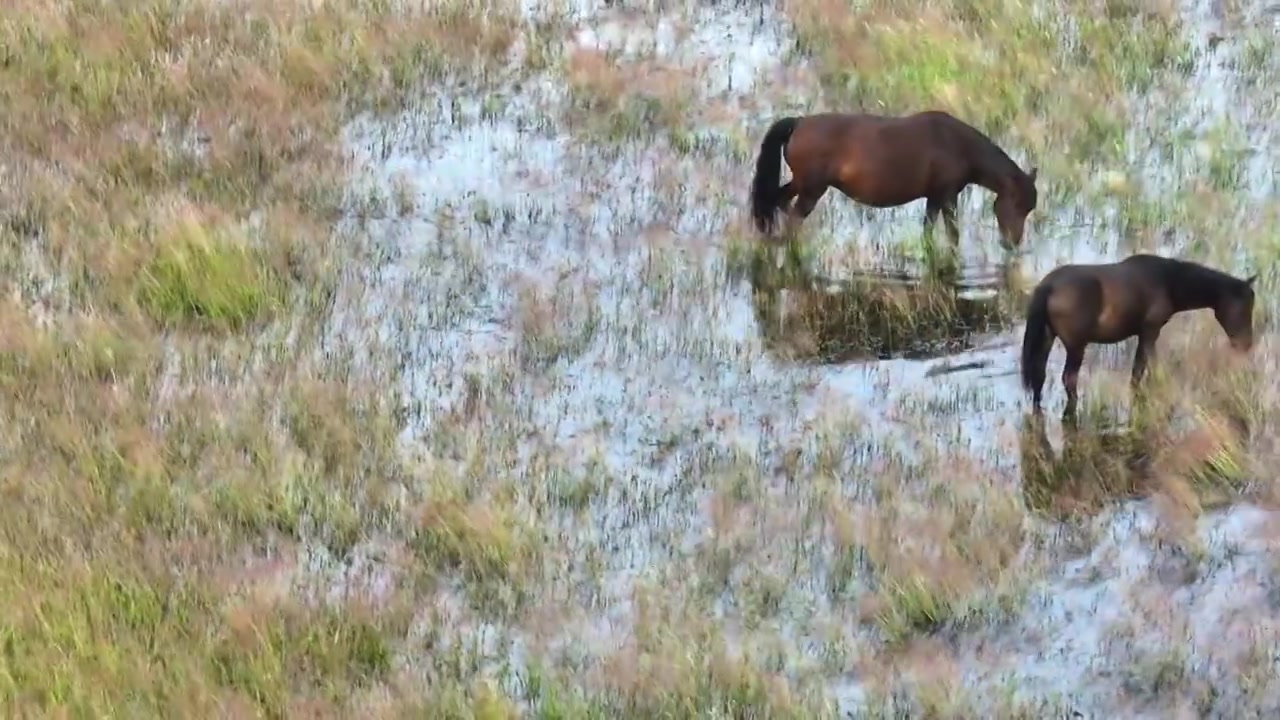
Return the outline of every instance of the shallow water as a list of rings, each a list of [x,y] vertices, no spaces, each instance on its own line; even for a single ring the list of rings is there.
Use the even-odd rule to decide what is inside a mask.
[[[977,347],[944,360],[976,367],[933,376],[940,359],[896,359],[825,365],[788,360],[766,348],[748,281],[729,273],[730,237],[744,226],[744,204],[758,137],[774,114],[819,105],[820,89],[795,83],[756,99],[784,70],[785,24],[770,11],[706,8],[641,23],[582,4],[572,42],[584,48],[656,49],[658,58],[707,78],[699,93],[731,110],[706,130],[720,138],[749,137],[749,159],[727,152],[679,154],[665,139],[606,148],[556,128],[565,93],[554,78],[536,78],[480,98],[458,89],[417,106],[393,122],[354,125],[349,138],[361,171],[352,194],[403,197],[403,206],[360,217],[378,264],[361,270],[366,314],[344,318],[347,343],[371,333],[401,352],[407,446],[428,446],[477,386],[484,398],[500,397],[516,446],[511,477],[546,479],[548,465],[573,482],[595,481],[583,511],[546,512],[538,521],[557,523],[563,563],[546,578],[548,597],[586,598],[554,628],[490,628],[488,655],[523,657],[533,647],[603,656],[632,630],[634,593],[649,582],[703,581],[699,553],[737,541],[742,561],[710,607],[743,648],[781,643],[797,669],[837,638],[856,646],[863,642],[849,603],[827,592],[830,553],[810,517],[818,501],[789,481],[788,463],[835,454],[833,487],[851,499],[868,497],[870,457],[891,456],[909,464],[940,452],[970,455],[993,485],[1015,487],[1019,473],[1018,430],[1026,404],[1015,373],[1021,326],[973,339]],[[1089,534],[1103,539],[1085,555],[1055,567],[1007,627],[959,634],[951,649],[967,683],[994,693],[1012,678],[1032,698],[1062,694],[1089,717],[1110,715],[1133,696],[1122,667],[1136,655],[1170,653],[1168,630],[1142,630],[1152,595],[1187,624],[1192,649],[1180,659],[1191,672],[1223,673],[1195,644],[1241,632],[1242,616],[1275,627],[1266,584],[1271,514],[1251,507],[1204,515],[1197,527],[1213,571],[1163,591],[1160,568],[1171,551],[1152,546],[1155,517],[1149,500],[1116,504],[1093,519]],[[894,210],[866,211],[830,192],[806,225],[814,236],[842,239],[820,247],[822,270],[836,277],[850,270],[849,250],[890,263],[901,240],[918,231],[924,201]],[[1060,203],[1040,217],[1019,263],[1025,276],[1037,278],[1059,263],[1112,261],[1121,255],[1122,231],[1109,210]],[[1186,112],[1169,122],[1203,131],[1220,102],[1259,119],[1273,107],[1274,95],[1240,87],[1230,66],[1241,51],[1230,37],[1196,67]],[[962,258],[968,276],[988,274],[997,261],[989,195],[971,189],[961,210]],[[751,631],[736,604],[753,573],[783,578],[784,592],[772,620]],[[1242,179],[1259,196],[1274,192],[1275,124],[1258,120],[1246,125],[1255,148]],[[725,520],[708,509],[742,476],[754,476],[768,508]],[[1199,166],[1195,149],[1144,165],[1151,193]],[[863,678],[842,666],[827,672],[827,690],[849,711],[863,698]],[[1061,348],[1050,358],[1050,413],[1060,399]],[[1133,625],[1133,644],[1122,649],[1108,641],[1117,622]],[[477,622],[460,603],[442,610],[456,627]],[[1207,28],[1213,12],[1203,3],[1182,10]],[[1168,709],[1154,703],[1124,708],[1136,716]],[[1091,352],[1083,382],[1106,365]]]

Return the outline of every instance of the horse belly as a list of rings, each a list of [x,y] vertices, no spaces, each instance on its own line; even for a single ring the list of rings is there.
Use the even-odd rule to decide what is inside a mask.
[[[1128,313],[1123,310],[1107,309],[1101,313],[1095,326],[1093,343],[1102,344],[1113,344],[1122,342],[1137,335],[1141,325]]]
[[[926,193],[921,189],[876,175],[868,174],[843,173],[834,186],[849,198],[862,204],[877,208],[897,207],[925,197]]]
[[[1141,330],[1147,304],[1141,296],[1133,292],[1130,288],[1119,286],[1115,283],[1103,283],[1102,288],[1102,307],[1095,330],[1096,342],[1103,344],[1113,344],[1122,342],[1137,335]]]
[[[1137,336],[1136,332],[1119,329],[1111,326],[1100,324],[1097,332],[1092,342],[1096,344],[1115,344],[1123,342],[1128,339]]]
[[[928,193],[927,173],[920,168],[920,159],[911,152],[887,152],[882,148],[851,152],[839,161],[831,184],[852,200],[876,208],[897,207],[925,197]],[[863,141],[882,141],[882,136],[875,135],[856,138]]]

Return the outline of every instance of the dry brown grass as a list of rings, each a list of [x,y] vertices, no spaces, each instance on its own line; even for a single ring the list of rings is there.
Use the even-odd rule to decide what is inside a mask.
[[[696,88],[700,82],[698,73],[690,69],[667,64],[655,59],[620,59],[605,51],[584,47],[575,47],[568,55],[565,66],[566,80],[573,99],[566,120],[572,127],[586,120],[587,132],[612,141],[634,140],[650,137],[659,132],[682,128],[688,125]]]
[[[858,552],[871,567],[875,591],[862,601],[861,615],[877,624],[890,647],[945,626],[961,627],[995,617],[1016,589],[1014,580],[1022,569],[1015,560],[1024,542],[1023,509],[1017,497],[989,487],[992,473],[961,452],[932,459],[927,466],[889,466],[875,483],[881,502],[860,508],[835,509],[845,520],[834,527],[857,527],[852,545],[847,530],[836,534],[837,553]],[[921,477],[933,477],[938,472],[937,481],[918,482]]]
[[[977,300],[956,297],[948,292],[872,280],[847,289],[834,290],[799,288],[756,292],[757,313],[770,347],[785,357],[797,360],[840,363],[886,356],[926,357],[960,351],[975,334],[991,332],[1012,319],[998,307],[999,299]]]

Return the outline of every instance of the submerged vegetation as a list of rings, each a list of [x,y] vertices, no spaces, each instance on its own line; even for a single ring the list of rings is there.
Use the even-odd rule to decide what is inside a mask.
[[[919,223],[919,210],[863,212],[833,191],[813,221],[814,259],[840,290],[776,286],[731,272],[744,254],[746,188],[760,133],[779,114],[862,107],[892,114],[939,106],[980,125],[1016,156],[1031,155],[1051,188],[1027,235],[1029,275],[1079,256],[1164,247],[1220,264],[1256,267],[1261,299],[1274,289],[1276,218],[1261,109],[1274,102],[1273,34],[1232,3],[1232,21],[1249,28],[1209,49],[1191,18],[1162,3],[986,0],[935,3],[922,14],[883,1],[789,0],[758,10],[681,1],[583,13],[573,3],[448,0],[433,3],[24,0],[0,8],[0,263],[0,489],[0,703],[7,715],[583,717],[1036,717],[1065,708],[1241,714],[1276,705],[1274,620],[1260,571],[1274,502],[1273,359],[1263,332],[1251,363],[1226,371],[1213,318],[1189,317],[1167,328],[1142,431],[1116,452],[1095,429],[1127,414],[1127,361],[1087,366],[1084,426],[1055,453],[1050,430],[1026,426],[1003,339],[1018,332],[1019,289],[976,300],[940,284],[859,282],[858,269],[902,250],[858,244]],[[911,357],[966,356],[981,338],[981,368],[932,379]],[[1201,96],[1212,93],[1233,111],[1206,121]],[[1082,632],[1089,602],[1118,609]],[[1217,595],[1224,586],[1240,601],[1227,613]]]

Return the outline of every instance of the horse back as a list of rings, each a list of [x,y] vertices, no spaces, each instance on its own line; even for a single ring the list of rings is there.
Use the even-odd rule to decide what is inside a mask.
[[[1093,342],[1117,342],[1138,332],[1152,307],[1163,304],[1168,294],[1156,267],[1122,263],[1065,265],[1055,269],[1042,281],[1052,285],[1050,311],[1056,325],[1075,330],[1067,332],[1082,338],[1087,334]]]
[[[1149,305],[1168,300],[1171,292],[1171,279],[1168,272],[1168,260],[1159,256],[1144,254],[1137,254],[1129,257],[1111,266],[1117,281],[1138,291],[1141,296],[1141,301]]]
[[[980,136],[947,114],[936,110],[904,116],[888,116],[865,113],[825,113],[808,116],[796,129],[784,151],[784,156],[794,175],[811,184],[826,183],[836,187],[853,199],[875,207],[894,206],[940,193],[955,193],[974,180],[975,159],[981,157]]]
[[[874,182],[878,185],[885,183],[916,182],[901,172],[925,167],[929,158],[927,150],[935,145],[932,138],[928,137],[929,126],[904,118],[862,113],[830,113],[808,115],[796,129],[784,150],[786,159],[793,172],[848,183]]]

